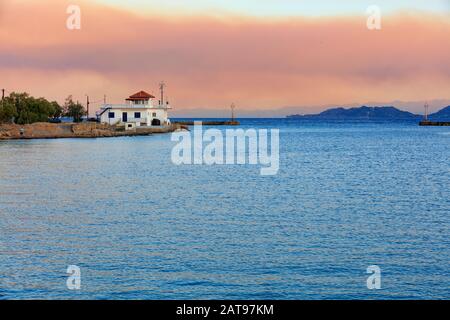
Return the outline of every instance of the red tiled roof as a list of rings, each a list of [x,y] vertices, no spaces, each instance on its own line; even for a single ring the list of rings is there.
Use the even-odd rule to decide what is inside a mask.
[[[144,91],[141,91],[132,95],[128,98],[125,100],[147,100],[151,98],[155,98],[154,96]]]

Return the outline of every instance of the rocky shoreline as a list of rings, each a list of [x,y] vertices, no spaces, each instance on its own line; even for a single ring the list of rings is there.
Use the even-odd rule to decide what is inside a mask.
[[[56,124],[40,122],[42,123],[36,123],[24,125],[10,124],[0,124],[0,140],[29,139],[45,139],[68,138],[94,138],[149,135],[159,133],[167,133],[182,129],[187,129],[187,126],[179,124],[174,124],[162,127],[148,127],[138,128],[131,130],[125,130],[123,126],[112,126],[107,124],[93,123],[60,123]]]

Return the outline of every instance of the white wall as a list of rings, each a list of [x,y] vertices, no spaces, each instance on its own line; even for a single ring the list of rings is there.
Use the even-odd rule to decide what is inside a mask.
[[[134,115],[135,112],[141,112],[141,120],[137,120],[137,122],[145,122],[149,125],[151,124],[152,120],[156,118],[160,120],[163,126],[168,119],[168,115],[167,110],[163,109],[138,108],[132,108],[128,109],[122,108],[123,109],[117,108],[113,108],[115,109],[110,109],[106,111],[102,114],[100,119],[101,123],[107,123],[112,125],[117,124],[122,122],[122,116],[123,112],[128,112],[128,122],[136,122]],[[114,112],[115,118],[109,118],[109,112]]]

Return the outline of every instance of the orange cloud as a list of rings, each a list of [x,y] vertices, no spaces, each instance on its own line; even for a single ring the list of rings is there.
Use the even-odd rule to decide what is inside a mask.
[[[61,100],[70,93],[84,100],[84,94],[102,97],[105,92],[111,101],[120,102],[126,95],[140,89],[156,90],[158,81],[164,79],[169,85],[168,92],[173,104],[180,109],[199,107],[224,108],[234,101],[245,108],[268,109],[279,106],[341,104],[356,102],[400,100],[421,100],[435,98],[450,98],[450,44],[448,40],[450,24],[444,16],[400,13],[383,19],[383,29],[379,31],[367,31],[364,14],[360,17],[306,19],[302,18],[271,21],[261,19],[237,17],[226,21],[205,17],[200,17],[166,21],[156,16],[138,16],[126,11],[79,2],[82,10],[82,30],[69,32],[65,26],[67,5],[73,2],[57,1],[26,2],[9,0],[0,7],[0,72],[2,84],[10,90],[26,90],[33,94]]]

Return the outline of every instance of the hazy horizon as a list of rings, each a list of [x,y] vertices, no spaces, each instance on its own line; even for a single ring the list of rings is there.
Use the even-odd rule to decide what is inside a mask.
[[[330,105],[316,106],[290,106],[274,108],[271,110],[259,110],[256,108],[242,108],[244,109],[235,108],[235,114],[237,118],[283,118],[288,115],[301,114],[315,114],[333,108],[337,108],[341,107],[346,108],[352,108],[364,106],[373,107],[381,107],[392,106],[404,111],[408,111],[420,115],[424,113],[424,104],[428,102],[430,114],[436,112],[450,105],[450,100],[442,99],[441,100],[421,101],[413,101],[405,102],[401,101],[381,102],[353,103],[338,105],[328,104]],[[186,118],[190,117],[219,118],[226,118],[230,117],[231,111],[229,108],[215,109],[206,108],[192,108],[181,110],[174,109],[170,113],[175,117]]]

